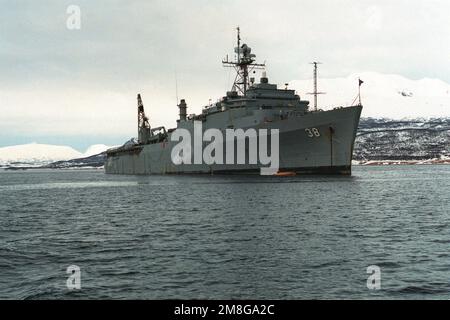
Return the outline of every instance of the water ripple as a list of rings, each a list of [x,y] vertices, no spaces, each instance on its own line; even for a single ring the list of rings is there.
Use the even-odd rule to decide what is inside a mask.
[[[353,177],[300,176],[296,177],[195,176],[110,176],[98,171],[50,171],[0,172],[0,298],[35,299],[90,299],[202,298],[217,299],[246,298],[265,299],[418,298],[447,299],[450,291],[448,275],[450,271],[448,245],[450,241],[450,166],[394,166],[390,167],[355,167]],[[382,273],[382,289],[375,292],[367,289],[367,268],[370,264],[380,266]],[[66,268],[74,264],[81,268],[82,290],[68,291]]]

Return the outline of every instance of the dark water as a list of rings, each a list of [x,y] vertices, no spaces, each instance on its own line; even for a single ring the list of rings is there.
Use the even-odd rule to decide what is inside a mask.
[[[353,177],[301,177],[157,176],[145,177],[104,175],[102,171],[46,171],[0,172],[0,298],[38,299],[49,298],[224,298],[273,298],[277,299],[340,298],[450,299],[450,166],[427,166],[354,167]],[[81,268],[81,291],[69,291],[66,286],[66,268],[73,263]],[[381,290],[369,290],[366,285],[368,265],[378,265],[381,269]]]

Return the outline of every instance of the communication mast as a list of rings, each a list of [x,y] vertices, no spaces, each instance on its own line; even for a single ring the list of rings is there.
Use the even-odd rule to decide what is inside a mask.
[[[314,95],[314,111],[317,111],[317,96],[320,94],[325,94],[325,92],[318,92],[317,83],[317,65],[322,63],[318,62],[313,62],[309,64],[313,64],[314,66],[313,76],[314,80],[314,90],[312,93],[308,93],[306,94],[313,95]]]
[[[240,30],[237,26],[237,47],[235,47],[236,58],[235,61],[228,61],[228,54],[222,62],[225,67],[232,67],[236,69],[237,74],[235,79],[231,90],[237,92],[245,97],[248,86],[250,85],[248,76],[250,72],[256,69],[263,69],[265,66],[265,64],[259,64],[255,63],[256,55],[251,53],[251,48],[244,44],[241,45]]]

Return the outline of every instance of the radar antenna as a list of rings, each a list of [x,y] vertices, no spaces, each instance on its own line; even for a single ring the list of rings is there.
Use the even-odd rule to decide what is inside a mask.
[[[228,54],[222,62],[225,67],[234,67],[237,73],[231,90],[237,92],[245,97],[247,89],[250,84],[249,81],[248,74],[255,69],[263,69],[266,63],[260,64],[255,63],[256,55],[251,53],[251,48],[244,44],[241,45],[240,30],[237,26],[237,47],[235,47],[236,58],[235,61],[228,61]]]
[[[318,92],[317,83],[317,65],[322,63],[320,62],[313,62],[309,64],[313,64],[314,66],[313,76],[314,80],[314,91],[311,93],[306,93],[310,95],[314,95],[314,111],[317,111],[317,96],[321,94],[325,94],[325,92]]]

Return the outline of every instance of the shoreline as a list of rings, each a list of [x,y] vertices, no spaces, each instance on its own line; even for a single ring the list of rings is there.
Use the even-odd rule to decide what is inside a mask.
[[[450,165],[450,159],[432,159],[428,160],[374,160],[364,161],[352,160],[352,166],[390,166],[397,165],[401,166],[416,165]],[[85,167],[63,167],[59,168],[55,167],[54,168],[46,167],[0,167],[0,171],[17,171],[40,170],[51,170],[72,171],[95,170],[102,170],[105,168],[103,166],[99,167],[87,166]]]
[[[450,164],[450,159],[429,159],[425,160],[374,160],[362,161],[354,160],[352,161],[352,165],[364,166],[378,166],[401,165],[446,165]]]

